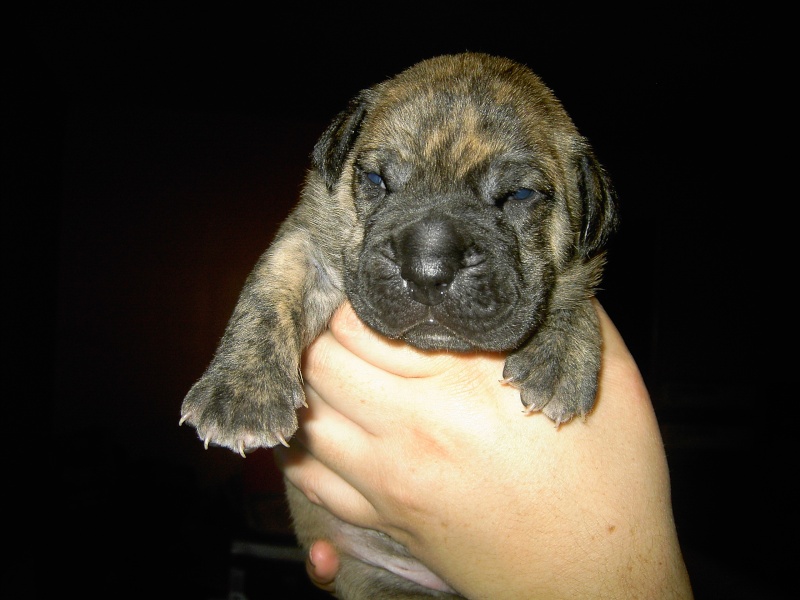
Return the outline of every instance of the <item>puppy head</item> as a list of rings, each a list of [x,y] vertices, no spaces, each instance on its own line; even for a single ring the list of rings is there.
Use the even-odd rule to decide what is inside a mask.
[[[377,330],[425,348],[507,350],[521,343],[539,324],[558,289],[559,280],[571,273],[570,293],[588,297],[599,273],[575,276],[577,266],[600,255],[617,221],[616,200],[608,177],[552,92],[528,68],[503,58],[469,53],[434,58],[420,63],[389,80],[360,93],[323,134],[312,153],[313,165],[333,197],[351,204],[365,233],[358,248],[348,248],[345,280],[349,298],[362,318]]]

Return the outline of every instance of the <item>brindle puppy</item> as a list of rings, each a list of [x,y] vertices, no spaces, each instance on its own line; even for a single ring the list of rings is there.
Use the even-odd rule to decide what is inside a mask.
[[[429,59],[359,94],[331,124],[316,144],[301,199],[249,276],[211,365],[184,399],[181,422],[192,424],[205,442],[230,448],[243,455],[249,449],[285,444],[298,427],[296,410],[306,404],[299,369],[302,350],[323,330],[335,309],[348,298],[363,321],[381,333],[424,349],[507,351],[504,378],[518,388],[526,412],[541,411],[558,425],[590,411],[595,399],[601,347],[597,318],[591,300],[603,272],[605,243],[617,224],[616,202],[609,179],[553,93],[527,68],[503,58],[471,53]],[[348,527],[316,507],[289,484],[289,497],[298,538],[307,546],[316,538],[347,539],[336,591],[342,599],[375,598],[460,597],[415,562],[403,548],[381,533]]]

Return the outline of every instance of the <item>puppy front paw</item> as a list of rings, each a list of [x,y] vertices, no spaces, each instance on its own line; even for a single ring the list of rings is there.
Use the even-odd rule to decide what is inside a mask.
[[[250,372],[220,364],[212,364],[204,375],[190,390],[182,404],[180,424],[192,424],[207,448],[211,444],[226,447],[244,456],[246,451],[261,447],[272,447],[278,444],[288,445],[288,441],[298,428],[296,408],[305,404],[305,398],[298,373],[293,377],[280,374],[286,371],[269,364]]]
[[[597,390],[597,370],[591,362],[577,366],[555,359],[548,361],[537,355],[526,356],[527,352],[508,356],[503,375],[506,382],[519,389],[522,403],[526,413],[541,411],[558,425],[569,421],[577,415],[583,417],[590,412],[594,404]]]
[[[541,411],[558,425],[569,421],[576,416],[585,417],[591,410],[595,403],[600,362],[601,342],[595,313],[583,311],[584,319],[569,321],[562,319],[556,327],[544,327],[525,345],[507,357],[503,375],[506,382],[520,389],[521,399],[527,413]]]

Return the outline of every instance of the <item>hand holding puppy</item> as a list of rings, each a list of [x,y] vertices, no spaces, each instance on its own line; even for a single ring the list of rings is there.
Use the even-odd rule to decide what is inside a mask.
[[[634,361],[607,315],[598,307],[604,348],[597,407],[588,421],[557,430],[550,421],[535,415],[524,416],[509,387],[498,384],[503,358],[492,354],[467,356],[443,353],[434,358],[390,341],[365,328],[347,306],[338,312],[329,330],[307,351],[304,369],[309,405],[295,443],[281,455],[285,475],[316,503],[352,524],[382,530],[401,542],[443,580],[468,598],[570,598],[598,596],[685,599],[692,597],[673,522],[666,460],[649,398]]]

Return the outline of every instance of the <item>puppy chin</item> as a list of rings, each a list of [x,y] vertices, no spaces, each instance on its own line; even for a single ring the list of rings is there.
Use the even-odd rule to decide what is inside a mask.
[[[447,327],[434,320],[427,320],[416,325],[404,331],[400,337],[405,341],[423,350],[469,351],[478,349],[478,346],[467,339],[457,334]]]

